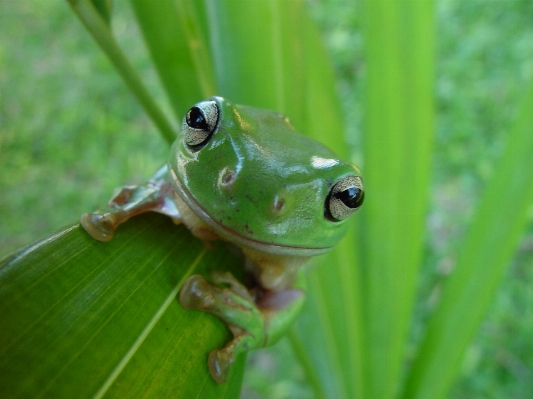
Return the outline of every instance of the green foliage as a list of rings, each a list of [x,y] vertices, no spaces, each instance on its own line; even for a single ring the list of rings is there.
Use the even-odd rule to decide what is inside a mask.
[[[511,1],[487,7],[481,2],[409,2],[367,1],[354,8],[352,2],[324,1],[310,3],[312,14],[323,26],[334,61],[343,101],[339,104],[334,95],[335,84],[317,32],[309,22],[302,2],[166,1],[157,2],[131,1],[133,12],[117,2],[112,13],[107,0],[93,1],[95,14],[100,16],[99,41],[161,131],[175,125],[189,104],[216,92],[237,102],[279,110],[288,114],[297,128],[361,164],[369,195],[355,227],[334,252],[313,262],[309,268],[309,296],[305,311],[282,348],[272,349],[263,356],[284,352],[281,380],[292,372],[292,386],[270,383],[263,372],[249,372],[244,397],[261,390],[268,397],[309,397],[311,389],[294,381],[307,382],[317,397],[378,398],[444,398],[460,375],[467,375],[452,392],[453,397],[520,397],[529,394],[532,361],[530,307],[528,290],[530,254],[526,240],[505,283],[512,295],[500,294],[476,344],[470,347],[528,222],[527,209],[533,198],[528,154],[532,153],[530,109],[533,101],[531,91],[519,107],[524,84],[531,78],[531,30],[526,30],[533,11],[527,2]],[[58,57],[65,63],[82,63],[75,74],[58,63],[43,68],[58,84],[47,87],[39,65],[24,65],[35,85],[25,88],[18,70],[7,76],[1,67],[10,58],[25,59],[16,47],[41,51],[39,35],[25,32],[31,40],[6,46],[0,40],[0,76],[2,107],[0,146],[24,158],[7,157],[2,166],[14,174],[2,174],[2,236],[18,228],[20,241],[7,242],[8,248],[50,228],[29,225],[3,206],[21,199],[21,208],[43,214],[42,221],[56,226],[102,203],[116,185],[144,180],[166,157],[166,147],[158,143],[151,127],[119,81],[111,77],[109,65],[72,21],[72,15],[46,2],[26,14],[29,21],[42,21],[37,15],[48,16],[64,34],[60,41],[51,35],[51,52],[69,48],[69,57]],[[62,206],[39,202],[43,195],[20,191],[21,184],[32,183],[45,193],[58,179],[67,182]],[[163,87],[158,86],[135,27],[124,21],[136,17]],[[192,247],[172,256],[179,270],[166,269],[169,276],[185,270],[194,256]],[[55,101],[38,106],[26,97],[44,98],[51,93],[73,93],[53,108]],[[149,229],[152,218],[126,224],[123,239],[138,228]],[[91,243],[73,229],[68,239],[95,248],[111,244]],[[224,327],[205,316],[208,328],[223,341]],[[28,323],[33,313],[19,312],[12,325]],[[44,166],[40,160],[57,153],[58,144],[69,149]],[[211,343],[189,355],[196,360],[217,344]],[[24,346],[13,345],[9,356],[20,359]],[[2,24],[9,33],[21,28],[6,18]],[[160,102],[166,93],[169,103],[159,110],[148,91]],[[121,293],[133,282],[113,280]],[[347,119],[347,147],[343,139],[342,114]],[[300,367],[286,354],[289,341]],[[4,3],[3,8],[21,11],[25,6]],[[70,375],[53,368],[58,382]],[[13,265],[0,271],[5,274],[22,271]],[[143,239],[135,237],[135,250],[142,251]],[[60,167],[79,164],[67,174]],[[90,1],[71,1],[90,9]],[[435,265],[444,270],[454,269],[449,279]],[[92,276],[86,264],[78,273]],[[261,366],[261,351],[251,359]],[[10,301],[24,308],[17,294]],[[186,231],[172,233],[187,241]],[[16,148],[33,148],[30,156]],[[67,340],[62,353],[70,357]],[[41,384],[42,393],[53,382]],[[154,218],[157,229],[164,219]],[[107,273],[122,273],[112,266]],[[171,312],[180,311],[174,300]],[[89,98],[99,98],[91,108]],[[27,291],[30,299],[39,292]],[[43,373],[46,363],[35,374]]]
[[[528,221],[528,209],[533,201],[533,170],[530,166],[530,159],[533,148],[533,136],[531,132],[533,124],[533,86],[531,86],[510,134],[505,151],[498,163],[478,208],[458,257],[456,269],[444,286],[441,301],[429,321],[427,334],[420,348],[407,380],[405,398],[427,398],[444,397],[458,373],[462,356],[484,316],[499,283]],[[501,203],[514,205],[502,208]]]

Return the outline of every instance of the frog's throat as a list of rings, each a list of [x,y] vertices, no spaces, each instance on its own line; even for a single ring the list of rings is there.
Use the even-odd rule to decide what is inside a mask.
[[[315,248],[299,247],[278,245],[266,242],[251,239],[240,234],[234,230],[223,225],[213,219],[192,196],[181,183],[173,169],[169,168],[173,178],[174,185],[178,194],[194,213],[220,236],[223,240],[231,242],[239,246],[249,247],[262,252],[282,255],[301,256],[312,256],[324,253],[330,251],[333,247]]]

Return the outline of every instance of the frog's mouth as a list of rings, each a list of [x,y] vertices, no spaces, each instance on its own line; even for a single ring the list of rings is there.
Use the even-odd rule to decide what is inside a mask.
[[[177,193],[192,211],[196,215],[212,229],[222,239],[230,242],[240,247],[248,247],[262,252],[280,255],[301,256],[312,256],[324,253],[330,251],[333,247],[317,248],[313,248],[289,246],[285,246],[257,240],[251,239],[240,234],[236,231],[223,225],[212,218],[201,205],[197,202],[183,185],[172,168],[170,167],[173,182]]]

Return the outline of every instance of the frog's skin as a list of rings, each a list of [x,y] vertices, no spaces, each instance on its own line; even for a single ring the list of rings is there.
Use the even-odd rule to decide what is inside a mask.
[[[305,293],[301,266],[312,256],[326,252],[333,248],[343,235],[347,227],[346,220],[363,204],[364,194],[362,181],[355,165],[338,159],[331,151],[319,143],[296,132],[286,117],[276,112],[233,104],[222,97],[214,97],[193,106],[184,119],[182,129],[173,146],[169,163],[158,171],[145,185],[124,187],[111,199],[109,212],[82,215],[81,224],[96,240],[107,241],[112,238],[116,227],[130,217],[146,211],[160,212],[183,224],[198,238],[205,242],[220,239],[230,242],[242,250],[246,258],[245,269],[254,283],[245,286],[228,273],[214,272],[211,283],[199,275],[190,276],[181,290],[180,302],[184,308],[202,310],[217,316],[227,324],[235,338],[223,348],[212,350],[207,363],[212,376],[219,383],[225,382],[232,363],[239,353],[274,343],[291,325],[301,308]]]

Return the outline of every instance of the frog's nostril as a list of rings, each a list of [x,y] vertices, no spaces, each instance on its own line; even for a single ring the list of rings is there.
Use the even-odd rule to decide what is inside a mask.
[[[277,196],[276,196],[274,200],[273,209],[274,213],[279,213],[284,210],[285,205],[285,201],[284,199]]]
[[[234,173],[230,172],[226,174],[223,179],[223,184],[230,184],[234,179]]]
[[[231,185],[234,181],[236,177],[236,172],[226,167],[222,169],[219,175],[219,183],[218,181],[219,186],[227,186]]]

